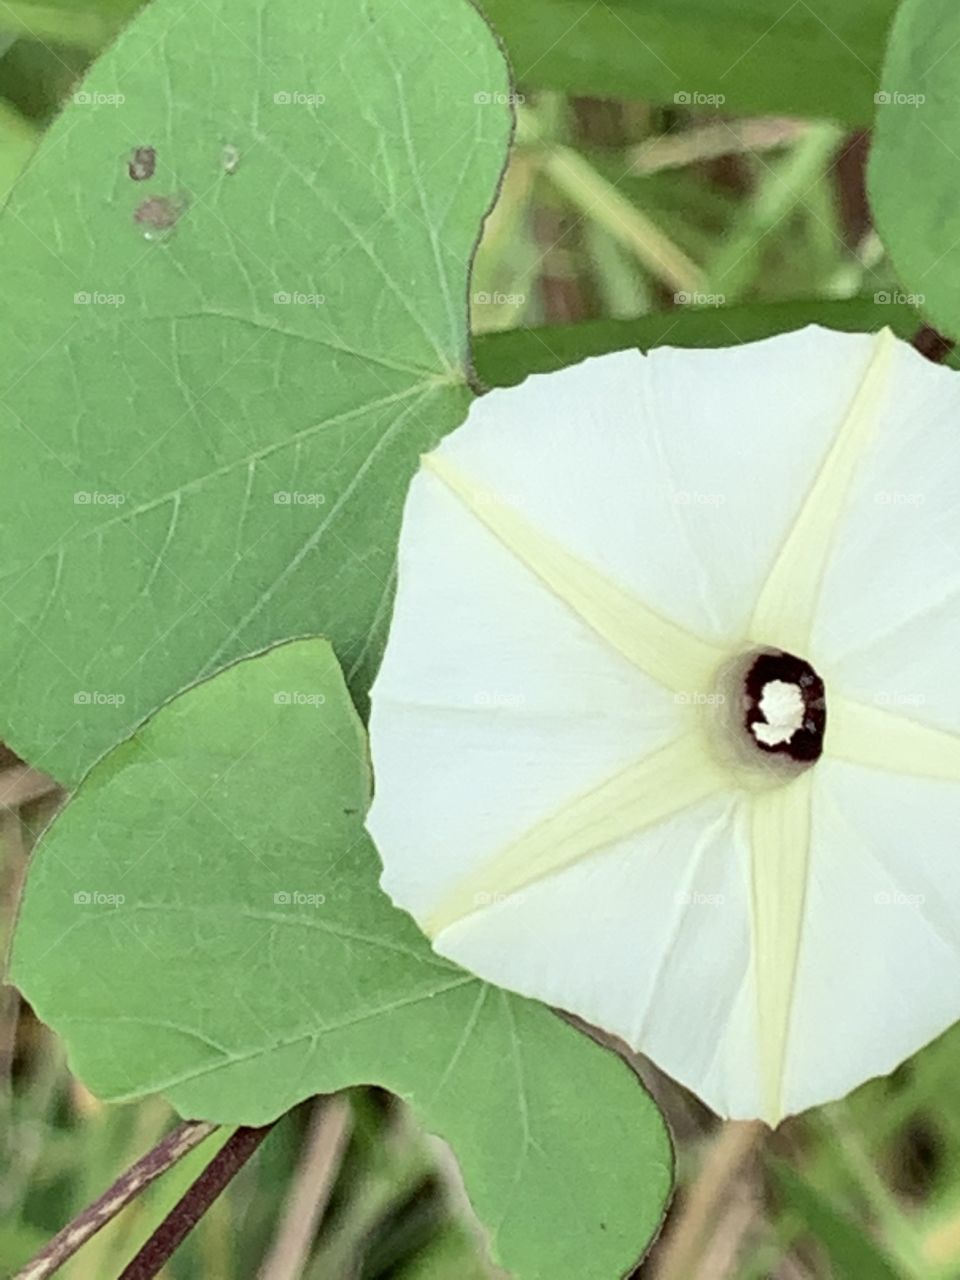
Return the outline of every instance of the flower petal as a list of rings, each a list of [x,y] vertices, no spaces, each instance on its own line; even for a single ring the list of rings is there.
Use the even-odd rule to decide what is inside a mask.
[[[877,335],[870,359],[814,481],[798,511],[760,592],[751,623],[751,637],[757,642],[798,654],[807,652],[824,569],[835,547],[838,526],[846,509],[852,480],[873,440],[880,411],[891,403],[891,368],[896,358],[897,340],[888,328]]]
[[[806,771],[787,785],[758,793],[750,802],[753,941],[753,970],[755,977],[758,1012],[757,1035],[763,1118],[776,1125],[785,1114],[783,1091],[789,1044],[789,1035],[803,927],[811,836],[812,771]]]
[[[705,749],[701,735],[691,732],[636,762],[540,822],[476,868],[452,889],[423,922],[424,930],[430,938],[475,911],[641,831],[723,789],[726,777]]]
[[[850,965],[851,904],[894,892],[915,827],[932,884],[955,843],[960,687],[952,672],[960,637],[960,482],[937,460],[956,453],[938,397],[960,410],[956,376],[926,365],[894,339],[810,329],[731,351],[619,353],[484,396],[426,463],[409,495],[400,546],[399,590],[389,645],[372,697],[371,738],[377,792],[368,823],[384,859],[384,888],[434,936],[436,949],[490,980],[577,1013],[645,1052],[725,1116],[778,1118],[841,1093],[898,1062],[957,1015],[948,996],[960,945],[939,905],[902,917],[874,910],[854,935],[858,965]],[[826,754],[795,782],[771,773],[754,787],[749,768],[712,756],[699,697],[709,696],[711,669],[754,645],[796,646],[827,683]],[[931,520],[890,520],[873,499],[876,487],[907,483],[936,494]],[[904,999],[889,1034],[875,995],[878,971]],[[922,708],[880,707],[883,693],[921,689]],[[897,439],[915,406],[936,441],[910,426],[911,453]],[[922,680],[928,653],[945,688]],[[902,597],[887,606],[877,575]],[[923,995],[939,964],[939,989]]]
[[[718,350],[657,349],[646,356],[632,350],[592,359],[552,374],[532,376],[518,387],[494,390],[474,403],[466,423],[442,442],[435,456],[450,462],[473,483],[514,509],[531,525],[665,617],[707,640],[727,645],[744,638],[758,595],[874,358],[874,336],[841,334],[813,327],[738,348]]]
[[[785,1115],[844,1094],[867,1079],[888,1072],[957,1020],[960,983],[960,862],[957,856],[957,833],[960,828],[960,786],[919,778],[893,778],[889,773],[823,758],[815,769],[808,885],[783,1094]]]
[[[566,550],[563,545],[543,533],[504,502],[475,484],[447,459],[436,453],[424,457],[424,465],[438,477],[489,530],[532,572],[605,640],[648,675],[676,692],[709,688],[713,675],[725,655],[724,650],[705,641],[650,609],[636,596]]]
[[[747,827],[734,799],[714,796],[586,861],[578,862],[450,926],[434,943],[439,952],[492,981],[575,1013],[648,1053],[663,1069],[692,1088],[721,1115],[756,1117],[761,1109],[756,1026],[756,989],[752,978]]]
[[[930,726],[903,714],[864,704],[839,696],[831,698],[829,730],[826,736],[827,755],[850,762],[898,774],[960,783],[960,736]]]
[[[890,374],[891,390],[878,415],[871,448],[863,455],[835,540],[835,553],[826,566],[809,659],[831,685],[849,697],[960,734],[960,682],[956,677],[960,637],[960,441],[960,379],[954,371],[930,364],[904,343],[898,341]]]
[[[493,535],[436,476],[426,471],[413,483],[405,514],[397,600],[390,643],[373,692],[370,730],[378,786],[367,824],[385,856],[384,887],[421,921],[438,907],[466,877],[536,824],[676,738],[684,728],[687,709],[606,643]]]

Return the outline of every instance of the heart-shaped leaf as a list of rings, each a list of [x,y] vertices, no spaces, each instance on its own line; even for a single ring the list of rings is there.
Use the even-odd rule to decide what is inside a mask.
[[[615,0],[482,0],[482,7],[504,39],[519,83],[607,97],[631,97],[707,111],[804,115],[861,123],[869,121],[886,30],[896,7],[896,0],[819,0],[815,3],[756,0]]]
[[[894,21],[877,100],[875,129],[869,169],[869,190],[878,229],[899,275],[904,297],[924,312],[943,333],[954,339],[960,338],[960,220],[957,213],[957,190],[960,179],[960,155],[955,141],[960,123],[960,10],[949,0],[904,0]]]
[[[184,1115],[231,1123],[264,1123],[309,1094],[374,1081],[411,1100],[430,1129],[449,1138],[461,1161],[476,1209],[491,1231],[493,1253],[521,1277],[614,1280],[637,1259],[657,1225],[670,1184],[670,1147],[658,1112],[625,1064],[542,1007],[483,984],[435,955],[408,917],[393,907],[377,887],[377,859],[361,825],[369,796],[365,738],[329,645],[300,640],[240,663],[182,695],[96,765],[44,839],[31,870],[15,943],[14,976],[38,1011],[66,1040],[74,1069],[96,1093],[114,1100],[163,1091]]]
[[[467,278],[471,254],[505,158],[510,125],[507,67],[491,32],[468,0],[271,1],[217,0],[185,10],[177,0],[154,0],[92,71],[20,180],[3,219],[0,270],[16,306],[3,319],[0,395],[0,692],[4,737],[31,761],[69,783],[176,690],[272,642],[324,629],[362,697],[388,610],[395,543],[404,491],[420,454],[463,418],[468,404]]]
[[[897,291],[890,290],[844,300],[803,300],[780,303],[754,303],[717,307],[685,307],[647,314],[634,319],[601,319],[568,324],[491,332],[476,338],[474,357],[478,374],[489,386],[513,386],[531,374],[553,371],[594,355],[635,347],[645,351],[664,345],[685,348],[709,348],[733,346],[815,324],[845,332],[875,331],[888,326],[901,337],[909,340],[923,324],[919,316]]]

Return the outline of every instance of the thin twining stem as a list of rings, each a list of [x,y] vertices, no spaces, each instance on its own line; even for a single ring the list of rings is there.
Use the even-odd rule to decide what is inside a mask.
[[[274,1126],[275,1122],[259,1128],[238,1127],[161,1223],[130,1263],[125,1267],[118,1280],[150,1280],[158,1275],[174,1252],[240,1170],[252,1156]]]
[[[52,1275],[72,1257],[79,1249],[160,1176],[181,1160],[215,1131],[217,1125],[201,1122],[183,1122],[122,1174],[105,1192],[51,1239],[45,1247],[14,1276],[12,1280],[41,1280]]]

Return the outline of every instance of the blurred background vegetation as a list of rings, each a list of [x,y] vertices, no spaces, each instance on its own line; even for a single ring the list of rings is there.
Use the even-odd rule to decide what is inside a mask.
[[[871,114],[852,105],[873,89],[869,65],[843,40],[818,56],[822,75],[836,80],[837,123],[817,117],[817,87],[766,60],[756,100],[796,102],[801,115],[742,114],[743,87],[731,108],[715,92],[658,88],[654,102],[519,86],[517,147],[477,259],[471,294],[475,333],[528,328],[530,365],[552,365],[594,349],[710,331],[715,342],[750,338],[750,307],[762,303],[805,321],[824,300],[848,303],[848,324],[885,306],[909,329],[914,323],[871,225],[863,183],[868,134],[848,121]],[[647,1280],[811,1280],[835,1276],[869,1280],[946,1280],[960,1273],[960,1032],[956,1028],[884,1080],[872,1082],[845,1101],[789,1121],[773,1134],[754,1124],[721,1124],[685,1092],[638,1059],[633,1064],[668,1116],[676,1143],[678,1190],[658,1243],[637,1274]],[[356,1090],[348,1096],[305,1105],[284,1119],[163,1272],[171,1280],[201,1276],[216,1280],[476,1280],[494,1276],[448,1149],[422,1132],[402,1104],[377,1090]],[[69,1075],[59,1044],[7,988],[0,1002],[0,1269],[10,1273],[167,1131],[176,1119],[161,1099],[105,1108]],[[102,0],[77,7],[0,2],[0,201],[95,53],[133,6],[129,0]],[[51,783],[9,754],[0,754],[1,931],[8,936],[29,847],[62,799]],[[61,1273],[69,1280],[105,1280],[118,1272],[226,1136],[217,1133],[89,1243]],[[694,56],[708,62],[715,33],[693,28]],[[587,324],[565,348],[558,325]],[[873,65],[882,46],[882,27],[869,30]],[[888,0],[871,0],[872,17],[889,18]],[[480,373],[495,338],[477,344]],[[844,1052],[843,1044],[823,1044],[824,1056]],[[546,78],[563,83],[563,60]]]

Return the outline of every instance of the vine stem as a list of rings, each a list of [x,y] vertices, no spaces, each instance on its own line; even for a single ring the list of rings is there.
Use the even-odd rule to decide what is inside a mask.
[[[257,1149],[274,1126],[275,1122],[259,1128],[238,1127],[122,1272],[117,1280],[151,1280],[156,1277],[172,1254]]]
[[[943,363],[953,350],[955,345],[954,341],[941,335],[938,331],[928,326],[922,326],[912,339],[912,344],[919,353],[935,363]]]
[[[52,1275],[78,1251],[85,1243],[153,1182],[212,1134],[218,1126],[201,1122],[183,1122],[131,1166],[99,1197],[58,1233],[14,1276],[12,1280],[43,1280]]]

